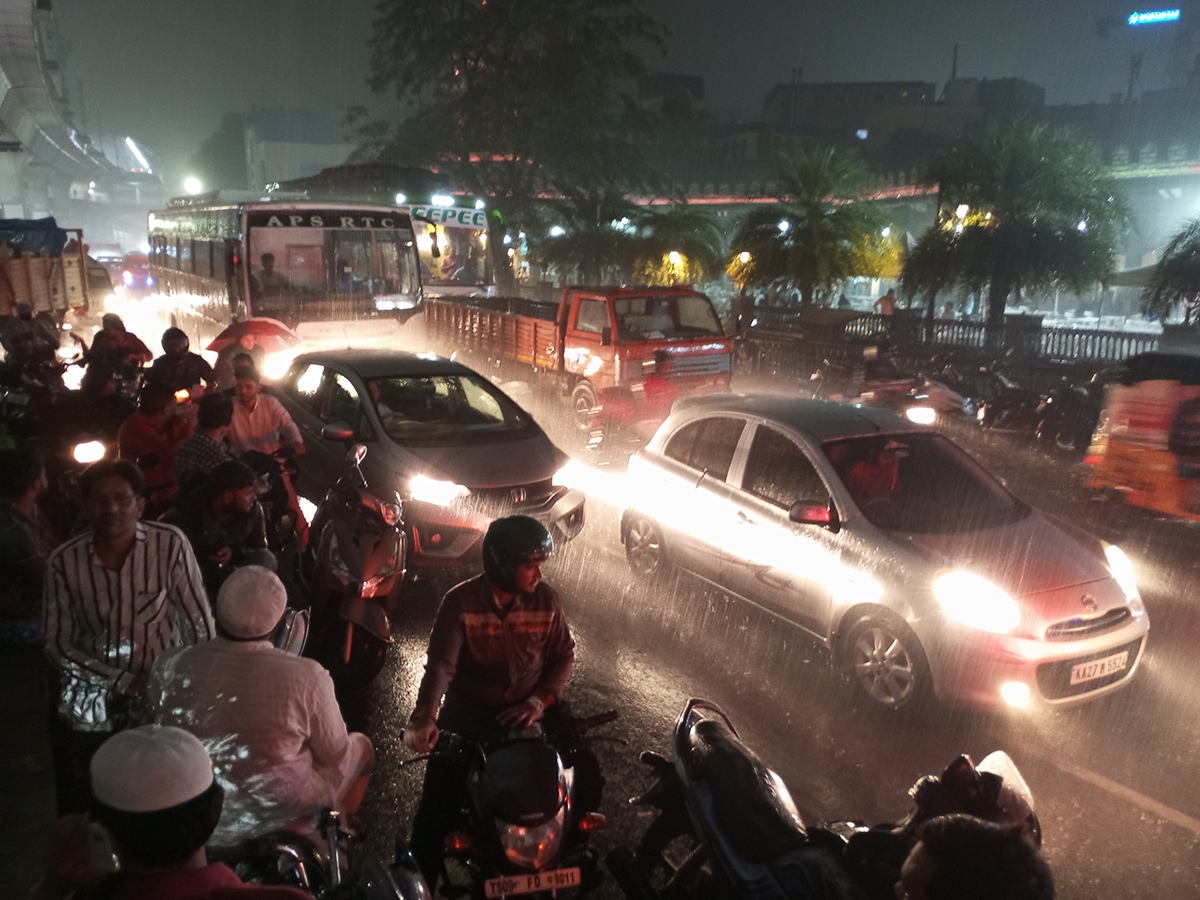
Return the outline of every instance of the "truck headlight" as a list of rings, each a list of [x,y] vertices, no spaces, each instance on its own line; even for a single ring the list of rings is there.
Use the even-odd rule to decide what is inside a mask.
[[[1111,573],[1125,594],[1129,601],[1139,597],[1136,574],[1132,564],[1128,557],[1117,545],[1105,543],[1104,550]]]
[[[1020,611],[1018,605],[1008,594],[986,579],[967,571],[955,570],[939,576],[933,582],[934,595],[950,619],[980,630],[997,633],[1006,633],[1020,623]]]
[[[461,485],[447,481],[434,479],[419,475],[413,477],[410,482],[410,494],[413,499],[431,503],[440,506],[448,506],[455,500],[468,494],[468,489]]]

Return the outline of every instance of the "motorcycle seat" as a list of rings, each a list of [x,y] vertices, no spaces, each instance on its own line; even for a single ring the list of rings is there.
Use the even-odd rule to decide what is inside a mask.
[[[756,862],[768,862],[809,843],[805,827],[783,780],[736,736],[725,723],[706,719],[696,724],[689,733],[688,768],[693,778],[704,780],[712,797],[713,813],[717,825],[739,854]]]

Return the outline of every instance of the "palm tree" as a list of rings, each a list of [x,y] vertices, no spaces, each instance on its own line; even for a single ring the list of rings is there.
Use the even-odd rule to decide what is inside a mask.
[[[737,267],[736,280],[748,286],[786,285],[800,290],[802,306],[811,303],[816,289],[851,276],[877,274],[863,269],[875,255],[884,223],[883,213],[872,204],[857,202],[872,188],[874,180],[865,163],[853,152],[830,147],[817,147],[781,157],[774,173],[774,185],[782,201],[746,215],[730,247]]]
[[[534,261],[543,266],[554,266],[561,274],[576,277],[587,285],[627,282],[638,250],[636,237],[628,224],[637,213],[637,209],[617,189],[576,187],[563,190],[561,199],[549,202],[540,214],[549,224],[546,238],[531,243],[530,252]]]
[[[1166,319],[1182,300],[1184,304],[1185,325],[1191,325],[1191,312],[1200,293],[1200,218],[1193,218],[1168,242],[1149,282],[1140,297],[1143,313],[1156,315],[1161,319]]]
[[[1128,209],[1092,146],[1069,130],[1019,122],[953,141],[934,159],[924,179],[940,191],[937,220],[916,243],[901,280],[906,294],[930,293],[955,284],[968,287],[987,286],[987,322],[994,341],[1002,332],[1004,311],[1009,297],[1026,289],[1059,287],[1078,292],[1111,275],[1114,245],[1129,223]]]
[[[668,284],[677,282],[698,283],[707,280],[717,272],[724,256],[725,237],[712,214],[682,202],[661,209],[645,207],[636,218],[636,227],[641,247],[634,264],[634,278],[650,284]]]

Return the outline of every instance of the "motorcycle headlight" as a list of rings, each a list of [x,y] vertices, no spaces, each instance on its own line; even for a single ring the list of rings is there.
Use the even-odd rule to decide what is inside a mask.
[[[905,409],[905,416],[915,424],[932,425],[936,423],[937,419],[936,411],[932,407],[926,406],[914,406]]]
[[[75,461],[81,464],[90,464],[103,459],[106,453],[106,447],[102,442],[93,440],[79,443],[74,446],[72,452],[72,456]]]
[[[552,818],[538,826],[523,827],[497,820],[496,824],[502,846],[509,861],[522,867],[537,870],[548,864],[557,854],[563,839],[566,808],[565,803]]]
[[[934,595],[950,619],[980,630],[997,633],[1009,632],[1020,623],[1020,611],[1018,605],[1009,595],[986,579],[967,571],[955,570],[938,576],[933,583]]]
[[[469,492],[466,487],[452,482],[434,479],[419,475],[413,477],[410,482],[410,493],[413,499],[431,503],[441,506],[447,506],[460,497],[466,496]]]
[[[1125,553],[1117,545],[1105,543],[1104,551],[1113,577],[1126,595],[1127,599],[1131,601],[1139,598],[1136,573],[1131,562]]]
[[[336,534],[330,529],[325,546],[324,558],[331,572],[344,584],[348,584],[358,581],[356,575],[352,572],[342,556]]]

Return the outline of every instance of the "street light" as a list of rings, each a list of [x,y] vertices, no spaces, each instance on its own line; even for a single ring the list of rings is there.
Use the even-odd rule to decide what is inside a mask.
[[[669,263],[673,266],[677,266],[681,265],[682,257],[679,251],[673,250],[668,253]]]
[[[738,256],[738,260],[743,264],[748,264],[751,258],[751,254],[747,251],[742,251]]]
[[[890,226],[885,226],[881,231],[881,236],[885,238],[889,237],[891,233],[891,229]]]
[[[956,210],[956,216],[960,219],[964,219],[967,215],[969,211],[969,205],[964,203],[959,205]]]
[[[201,180],[194,176],[189,176],[184,179],[183,185],[185,192],[191,195],[197,195],[202,193],[203,188]]]

